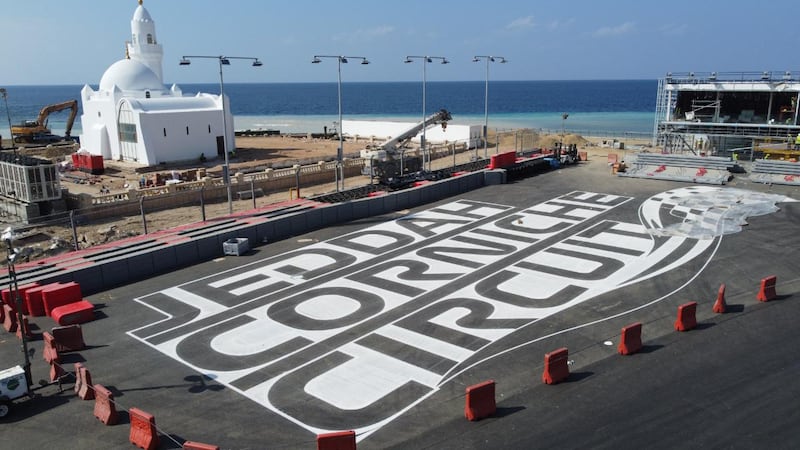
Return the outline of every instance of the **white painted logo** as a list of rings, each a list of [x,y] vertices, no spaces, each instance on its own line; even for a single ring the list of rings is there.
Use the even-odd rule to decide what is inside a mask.
[[[640,224],[605,219],[609,212],[631,201],[629,197],[576,191],[525,209],[461,200],[359,231],[137,299],[165,316],[163,320],[129,332],[132,336],[250,398],[313,433],[347,429],[356,429],[360,440],[437,391],[441,385],[465,369],[465,364],[492,344],[523,327],[608,292],[668,272],[709,251],[719,236],[731,230],[729,217],[747,195],[732,195],[718,187],[691,187],[662,193],[647,200],[639,207]],[[774,203],[777,198],[762,198],[749,204]],[[743,214],[767,210],[753,206]]]

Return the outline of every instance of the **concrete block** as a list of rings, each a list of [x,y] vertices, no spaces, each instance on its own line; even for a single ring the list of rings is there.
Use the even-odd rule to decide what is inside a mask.
[[[100,264],[102,272],[103,285],[104,289],[124,284],[128,282],[130,278],[128,270],[128,264],[126,256],[121,258],[108,260]]]
[[[329,206],[323,207],[318,209],[322,214],[322,226],[327,226],[339,223],[339,213],[341,205],[336,204]]]
[[[94,264],[73,270],[68,276],[61,275],[47,278],[46,282],[39,281],[41,285],[49,283],[74,281],[80,284],[82,292],[84,296],[90,295],[105,290],[102,275],[102,268],[98,265]]]
[[[421,200],[420,189],[411,189],[407,190],[408,201],[408,205],[407,207],[411,208],[421,205]]]
[[[351,202],[353,214],[353,219],[360,219],[364,218],[369,217],[370,211],[370,203],[375,199],[371,198],[361,199]]]
[[[143,279],[147,277],[155,274],[154,261],[154,253],[150,250],[146,250],[142,253],[132,255],[127,258],[128,266],[128,272],[130,281]]]
[[[287,217],[281,217],[273,220],[274,224],[273,236],[273,240],[281,240],[291,236],[292,231],[291,227],[292,223],[291,218]]]
[[[194,241],[188,241],[188,242],[176,244],[174,247],[175,248],[176,264],[177,267],[184,267],[189,265],[196,264],[199,260],[199,256],[197,243]]]
[[[393,194],[396,199],[396,209],[408,209],[410,206],[410,201],[409,197],[408,190],[403,190]]]
[[[156,274],[167,272],[174,269],[178,266],[176,256],[175,245],[167,245],[167,246],[154,250],[152,254],[153,262],[153,272]]]
[[[352,202],[345,203],[337,204],[338,208],[338,223],[342,223],[350,221],[354,219],[354,214],[352,206]]]
[[[291,224],[291,228],[290,235],[297,235],[302,234],[308,231],[308,228],[305,211],[287,216]]]
[[[386,195],[376,197],[369,199],[372,200],[368,202],[369,211],[368,213],[371,218],[378,215],[384,214],[390,210],[386,210],[385,203]]]
[[[210,237],[196,238],[195,240],[197,251],[197,261],[204,261],[216,258],[222,256],[222,252],[221,241],[217,235],[211,235]]]
[[[256,242],[270,242],[275,240],[274,221],[267,221],[257,224],[255,228],[257,237]]]
[[[304,213],[306,217],[306,226],[309,231],[318,229],[323,227],[323,215],[322,210],[326,208],[313,208],[305,211]]]

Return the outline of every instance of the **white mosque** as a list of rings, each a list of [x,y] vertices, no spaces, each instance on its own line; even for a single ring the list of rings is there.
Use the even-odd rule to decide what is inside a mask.
[[[202,93],[192,96],[183,96],[181,89],[174,83],[170,89],[165,88],[162,72],[163,49],[156,36],[155,22],[139,0],[131,22],[131,41],[126,43],[126,58],[111,65],[105,72],[96,91],[86,84],[81,91],[83,112],[81,119],[83,133],[80,140],[82,149],[108,160],[128,161],[144,165],[154,165],[167,162],[196,160],[203,156],[210,158],[224,155],[224,148],[235,149],[233,120],[227,101],[223,109],[221,96]],[[227,123],[227,129],[223,132],[223,123]],[[223,110],[227,116],[223,121]]]

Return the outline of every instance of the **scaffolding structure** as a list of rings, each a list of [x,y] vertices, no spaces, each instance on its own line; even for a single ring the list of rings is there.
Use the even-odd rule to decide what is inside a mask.
[[[798,99],[800,95],[800,72],[781,72],[669,73],[659,81],[656,103],[656,117],[653,136],[653,145],[666,153],[704,153],[727,156],[737,152],[753,152],[757,141],[769,139],[773,142],[784,142],[790,147],[800,130]]]

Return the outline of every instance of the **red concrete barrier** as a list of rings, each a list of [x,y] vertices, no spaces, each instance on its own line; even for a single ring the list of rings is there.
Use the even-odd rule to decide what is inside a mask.
[[[17,320],[15,311],[7,304],[3,304],[2,307],[4,311],[4,315],[3,326],[6,331],[14,334],[17,330]]]
[[[769,276],[761,280],[760,289],[757,298],[758,301],[765,302],[772,300],[774,300],[777,296],[775,287],[777,280],[776,276]]]
[[[115,404],[113,401],[113,394],[103,386],[99,384],[94,384],[95,400],[94,410],[93,415],[106,425],[115,425],[118,421],[118,415]]]
[[[18,287],[18,293],[19,297],[22,301],[22,310],[24,315],[28,315],[29,311],[24,301],[26,291],[32,288],[39,286],[38,283],[30,283]],[[16,299],[12,297],[10,287],[2,290],[1,294],[4,303],[8,305],[16,312]]]
[[[137,447],[147,450],[154,450],[158,447],[159,443],[158,433],[156,428],[154,416],[137,408],[133,407],[129,409],[130,427],[129,441]]]
[[[495,387],[495,382],[492,380],[488,380],[481,383],[466,387],[465,416],[470,421],[474,421],[491,416],[496,412]]]
[[[55,342],[55,338],[48,332],[44,332],[42,333],[44,344],[42,354],[44,360],[50,364],[54,362],[58,363],[60,360],[60,356]]]
[[[516,151],[512,151],[493,155],[490,158],[490,162],[488,166],[489,169],[493,169],[506,168],[514,165],[516,161]]]
[[[581,152],[578,152],[580,162],[581,161],[588,161],[588,152],[584,151],[580,151]]]
[[[6,315],[5,308],[2,307],[6,305],[1,302],[0,303],[0,322],[4,322],[5,320]]]
[[[568,348],[561,348],[544,355],[544,361],[543,382],[547,384],[556,384],[567,379],[569,375],[568,356]]]
[[[38,286],[26,290],[24,297],[24,301],[30,316],[39,317],[46,315],[42,299],[42,292],[48,285]]]
[[[713,313],[725,313],[727,308],[725,296],[726,286],[725,284],[721,284],[720,289],[719,287],[717,298],[713,306]]]
[[[618,348],[618,353],[622,355],[628,355],[633,354],[641,350],[642,346],[641,334],[642,328],[642,324],[637,322],[622,328],[621,339]]]
[[[695,328],[697,324],[696,316],[697,302],[688,302],[678,307],[677,319],[674,325],[676,331],[688,331]]]
[[[220,446],[190,441],[186,441],[182,446],[182,450],[219,450]]]
[[[41,292],[46,315],[50,316],[52,309],[75,302],[82,301],[82,296],[79,284],[74,282],[68,282],[70,283],[56,284],[52,284]]]
[[[356,438],[355,431],[344,431],[321,434],[317,435],[317,450],[356,450]]]
[[[610,153],[607,155],[608,159],[608,165],[612,165],[619,162],[619,158],[618,154],[613,153]]]
[[[49,313],[54,320],[60,325],[68,325],[84,323],[94,320],[94,305],[85,300],[78,301],[53,308]]]
[[[84,350],[86,347],[80,325],[75,324],[66,326],[54,327],[51,329],[51,333],[55,341],[55,347],[60,352],[66,352]]]

